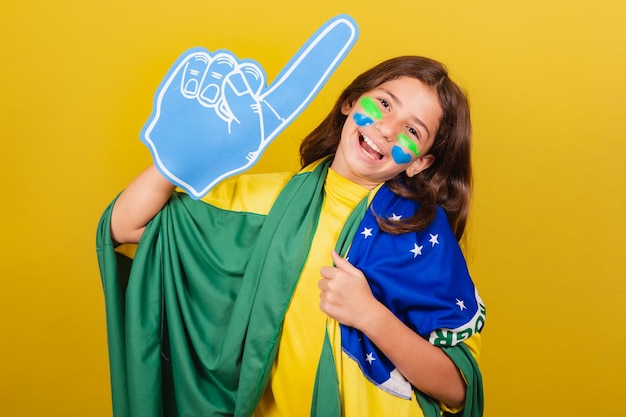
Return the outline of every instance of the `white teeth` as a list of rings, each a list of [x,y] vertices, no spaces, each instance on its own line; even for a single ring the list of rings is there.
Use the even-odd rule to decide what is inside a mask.
[[[381,154],[383,154],[382,150],[372,141],[366,136],[364,135],[362,135],[364,142],[366,142],[372,149]]]

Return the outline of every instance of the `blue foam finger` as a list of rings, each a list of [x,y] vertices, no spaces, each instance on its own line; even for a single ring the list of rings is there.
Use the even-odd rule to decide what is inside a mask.
[[[164,176],[196,198],[201,195],[197,192],[206,186],[204,178],[214,175],[211,168],[206,167],[210,162],[211,157],[207,157],[213,143],[220,143],[215,139],[211,140],[207,135],[208,131],[213,138],[228,137],[228,118],[216,110],[220,103],[210,106],[198,98],[198,93],[204,89],[205,73],[201,73],[198,68],[198,62],[205,61],[205,69],[215,60],[205,48],[193,48],[184,53],[171,67],[155,94],[153,112],[141,131],[141,139],[150,149],[155,165]]]
[[[289,62],[271,86],[265,87],[265,72],[254,60],[238,60],[230,51],[220,50],[211,54],[206,48],[194,48],[187,51],[174,63],[157,89],[152,113],[141,131],[141,139],[151,151],[155,165],[171,182],[184,189],[194,198],[200,198],[223,179],[246,170],[256,162],[268,144],[309,104],[356,41],[358,30],[353,20],[342,14],[330,20],[316,32]]]
[[[266,140],[271,140],[281,131],[309,104],[353,46],[358,37],[358,28],[355,21],[347,15],[339,15],[330,20],[315,33],[284,68],[262,97],[280,116],[285,121],[273,131],[268,134]]]

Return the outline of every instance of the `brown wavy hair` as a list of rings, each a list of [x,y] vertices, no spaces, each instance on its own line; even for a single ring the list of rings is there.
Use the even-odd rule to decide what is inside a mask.
[[[431,166],[411,178],[403,172],[386,183],[394,193],[421,203],[415,215],[400,222],[394,222],[381,218],[377,219],[382,229],[395,234],[423,230],[432,222],[436,214],[436,205],[441,206],[447,214],[448,220],[458,240],[462,237],[466,225],[469,209],[472,180],[471,157],[471,125],[469,105],[467,95],[449,76],[446,67],[439,62],[429,58],[414,56],[403,56],[386,60],[357,77],[342,93],[326,118],[305,138],[300,147],[301,163],[303,167],[321,158],[334,155],[338,147],[342,129],[347,116],[341,112],[343,103],[353,104],[359,97],[386,82],[406,76],[417,79],[436,90],[442,111],[442,115],[434,141],[428,153],[436,157]]]

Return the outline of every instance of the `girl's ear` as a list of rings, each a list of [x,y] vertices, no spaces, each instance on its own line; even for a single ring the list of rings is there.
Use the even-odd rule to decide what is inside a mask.
[[[354,105],[354,101],[345,100],[341,108],[341,113],[346,116],[351,112]]]
[[[428,168],[433,164],[435,160],[435,156],[431,154],[427,154],[419,158],[409,165],[406,171],[407,176],[412,177],[417,174]]]

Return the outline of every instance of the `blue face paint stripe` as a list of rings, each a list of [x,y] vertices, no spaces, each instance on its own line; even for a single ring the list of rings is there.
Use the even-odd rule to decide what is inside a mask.
[[[374,121],[370,118],[369,117],[359,113],[355,113],[353,117],[353,118],[355,122],[358,126],[369,126],[374,124]]]
[[[394,160],[397,164],[405,164],[411,162],[411,155],[406,153],[402,148],[396,145],[392,148],[392,156]]]

